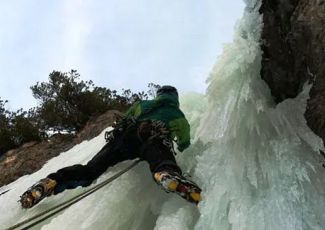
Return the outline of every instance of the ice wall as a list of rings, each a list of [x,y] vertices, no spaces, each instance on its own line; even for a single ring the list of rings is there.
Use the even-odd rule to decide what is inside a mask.
[[[261,53],[259,45],[261,28],[261,15],[257,14],[261,1],[253,0],[246,0],[247,6],[243,19],[238,23],[233,43],[226,46],[223,54],[215,66],[208,80],[209,85],[206,95],[188,94],[181,97],[181,104],[192,126],[193,145],[183,153],[178,155],[177,159],[184,171],[190,173],[195,181],[203,187],[203,200],[197,207],[172,194],[167,194],[160,190],[152,180],[147,163],[142,163],[108,186],[67,209],[51,219],[35,227],[35,229],[112,229],[167,230],[171,229],[180,230],[192,229],[203,230],[246,229],[250,230],[259,229],[325,229],[325,170],[321,165],[321,157],[317,151],[322,148],[321,140],[310,131],[303,116],[310,86],[306,85],[304,92],[296,98],[287,100],[276,106],[272,103],[272,99],[268,88],[260,78],[260,69]],[[21,193],[36,181],[59,168],[77,163],[85,163],[105,144],[103,133],[96,138],[82,143],[52,159],[39,171],[31,175],[23,177],[0,190],[11,188],[9,192],[0,196],[0,229],[4,229],[75,195],[81,192],[84,188],[67,191],[59,195],[49,197],[30,210],[21,210],[17,202]],[[131,163],[124,162],[110,169],[98,179],[97,184]]]
[[[215,66],[208,80],[209,84],[207,95],[209,102],[206,112],[196,133],[196,139],[203,141],[206,150],[198,154],[194,170],[195,178],[202,184],[204,200],[199,205],[200,216],[194,229],[324,229],[325,223],[325,170],[320,164],[321,157],[318,150],[322,148],[322,141],[309,130],[303,117],[310,86],[306,85],[304,92],[295,99],[287,100],[277,106],[273,104],[269,89],[260,77],[261,60],[260,41],[261,23],[262,19],[258,12],[261,1],[247,1],[247,7],[243,18],[237,26],[236,32],[233,44],[227,45],[222,56]]]

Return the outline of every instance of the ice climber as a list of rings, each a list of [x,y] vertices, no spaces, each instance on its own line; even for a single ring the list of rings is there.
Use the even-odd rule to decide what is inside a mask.
[[[54,173],[49,174],[46,178],[42,179],[26,191],[21,197],[20,201],[23,208],[30,208],[46,197],[51,195],[60,193],[67,189],[71,189],[81,186],[88,186],[111,166],[123,161],[138,158],[147,162],[153,175],[154,180],[167,192],[174,192],[190,202],[197,203],[201,200],[201,190],[195,183],[182,176],[182,172],[175,160],[173,142],[176,138],[177,148],[181,152],[190,145],[190,126],[183,113],[179,108],[178,93],[175,87],[169,86],[163,86],[157,92],[156,98],[152,100],[146,100],[135,102],[122,119],[116,123],[114,129],[107,138],[107,144],[85,165],[79,164],[63,168]]]

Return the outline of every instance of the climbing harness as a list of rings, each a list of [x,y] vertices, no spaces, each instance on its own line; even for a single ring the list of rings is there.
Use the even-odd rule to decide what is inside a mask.
[[[21,230],[29,229],[34,226],[40,223],[56,214],[74,204],[88,196],[116,179],[131,169],[138,164],[141,160],[137,160],[134,162],[129,166],[128,167],[109,178],[97,185],[68,200],[49,209],[45,211],[31,217],[17,224],[6,229],[6,230],[10,230],[17,229],[20,227]]]
[[[133,117],[124,117],[114,122],[113,126],[112,124],[113,129],[105,132],[104,137],[107,143],[112,142],[115,137],[132,126],[136,125],[137,122],[135,118]]]
[[[114,138],[124,131],[132,127],[137,126],[137,134],[138,138],[142,141],[151,141],[155,139],[159,139],[163,145],[167,147],[175,156],[176,154],[172,139],[169,137],[170,133],[167,128],[165,124],[161,121],[157,120],[147,120],[139,121],[134,117],[124,117],[113,124],[114,129],[105,132],[105,139],[107,143],[112,142]]]

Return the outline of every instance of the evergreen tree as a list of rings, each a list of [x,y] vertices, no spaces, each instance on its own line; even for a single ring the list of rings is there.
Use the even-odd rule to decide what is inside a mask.
[[[135,101],[140,100],[147,99],[156,95],[156,91],[161,86],[151,83],[148,84],[149,89],[147,93],[143,92],[134,93],[129,89],[122,89],[122,93],[118,94],[116,90],[111,90],[107,88],[95,86],[92,81],[82,81],[79,74],[76,70],[71,70],[70,72],[64,73],[57,71],[50,73],[48,82],[38,82],[31,88],[33,95],[40,103],[40,105],[27,111],[20,109],[15,112],[9,111],[5,108],[7,101],[0,98],[0,156],[7,151],[30,141],[40,141],[46,139],[48,131],[66,131],[70,132],[74,131],[78,131],[88,122],[91,117],[95,117],[111,109],[118,110],[122,112],[126,111]]]

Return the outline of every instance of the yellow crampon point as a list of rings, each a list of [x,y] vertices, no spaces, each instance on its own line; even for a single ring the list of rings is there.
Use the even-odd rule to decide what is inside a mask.
[[[176,191],[178,185],[177,181],[170,181],[170,183],[168,185],[168,189],[171,191]]]
[[[200,202],[202,198],[201,199],[201,194],[197,192],[192,192],[191,194],[190,192],[190,197],[196,202]]]
[[[163,177],[164,177],[166,173],[160,172],[156,172],[154,175],[155,180],[159,183],[164,187],[170,191],[176,191],[178,184],[179,183],[175,180],[167,180],[163,181]]]

